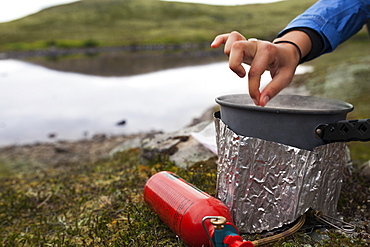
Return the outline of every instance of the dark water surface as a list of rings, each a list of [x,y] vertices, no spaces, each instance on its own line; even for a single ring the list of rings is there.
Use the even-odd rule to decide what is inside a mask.
[[[22,60],[56,70],[102,76],[126,76],[142,74],[168,69],[188,66],[201,65],[227,60],[221,49],[213,50],[204,50],[194,49],[191,44],[187,47],[183,45],[182,47],[162,47],[158,46],[146,47],[135,46],[122,49],[118,47],[106,48],[102,48],[103,52],[98,49],[93,49],[77,50],[75,54],[67,54],[63,55],[64,50],[52,51],[48,51],[46,56],[35,56],[22,58]],[[144,48],[146,51],[139,51]]]

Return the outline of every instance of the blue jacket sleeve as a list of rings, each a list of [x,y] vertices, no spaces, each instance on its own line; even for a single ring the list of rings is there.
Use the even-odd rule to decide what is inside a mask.
[[[370,0],[320,0],[308,9],[302,14],[298,16],[282,31],[277,35],[280,36],[292,29],[299,27],[309,28],[315,30],[321,37],[324,43],[324,46],[321,54],[332,52],[340,44],[358,32],[367,22],[370,17]]]

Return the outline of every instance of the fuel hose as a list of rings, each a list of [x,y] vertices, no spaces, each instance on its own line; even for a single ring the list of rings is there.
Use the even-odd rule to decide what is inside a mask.
[[[301,216],[296,224],[291,228],[279,234],[269,237],[257,240],[251,241],[252,243],[255,247],[264,245],[275,242],[281,239],[289,236],[297,232],[304,224],[306,220],[306,216],[305,214]]]

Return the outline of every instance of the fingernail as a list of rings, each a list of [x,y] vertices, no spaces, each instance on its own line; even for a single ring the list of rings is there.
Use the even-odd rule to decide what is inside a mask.
[[[265,96],[263,99],[263,103],[262,101],[263,105],[264,106],[268,103],[270,99],[269,96]]]
[[[252,98],[253,101],[256,106],[260,105],[259,104],[259,102],[254,98]]]
[[[237,74],[240,78],[244,78],[245,77],[245,73],[243,72],[237,72]]]

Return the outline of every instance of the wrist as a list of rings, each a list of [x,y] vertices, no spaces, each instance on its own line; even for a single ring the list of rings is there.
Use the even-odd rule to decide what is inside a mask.
[[[297,60],[297,65],[301,63],[302,59],[302,53],[299,46],[295,43],[291,41],[285,40],[277,40],[279,41],[274,41],[273,44],[288,44],[288,46],[294,47],[295,52]]]
[[[299,31],[291,31],[274,40],[273,43],[277,43],[282,41],[286,41],[294,43],[296,46],[296,48],[299,48],[299,52],[301,53],[301,58],[306,56],[310,51],[312,46],[312,43],[310,38],[305,32]]]

